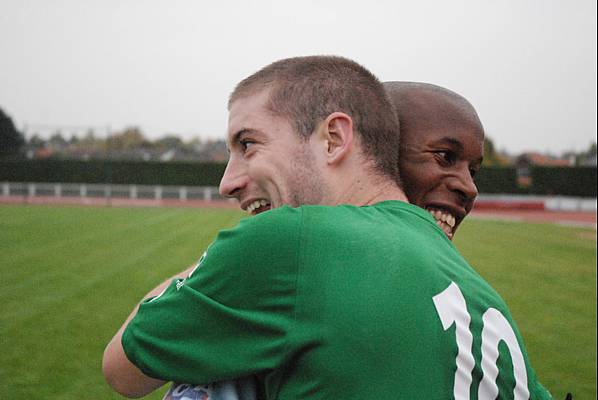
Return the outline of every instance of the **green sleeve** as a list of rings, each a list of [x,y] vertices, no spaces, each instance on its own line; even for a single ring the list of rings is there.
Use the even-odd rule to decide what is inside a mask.
[[[127,357],[148,376],[177,382],[204,383],[261,373],[275,368],[285,361],[289,351],[289,338],[294,319],[295,301],[295,290],[300,239],[301,210],[285,207],[243,220],[236,228],[222,231],[203,256],[198,267],[184,280],[173,281],[163,294],[142,303],[137,314],[124,331],[122,342]]]

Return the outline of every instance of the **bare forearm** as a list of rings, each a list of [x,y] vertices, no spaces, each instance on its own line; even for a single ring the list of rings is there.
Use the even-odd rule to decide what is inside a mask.
[[[149,377],[144,374],[133,364],[129,361],[124,352],[121,341],[124,330],[128,324],[137,312],[139,305],[138,303],[126,320],[106,347],[103,358],[103,373],[106,380],[113,389],[125,397],[136,398],[144,396],[150,393],[164,384],[166,382]],[[192,267],[180,273],[165,281],[149,292],[143,299],[156,296],[163,292],[168,286],[173,279],[186,277],[194,267]]]

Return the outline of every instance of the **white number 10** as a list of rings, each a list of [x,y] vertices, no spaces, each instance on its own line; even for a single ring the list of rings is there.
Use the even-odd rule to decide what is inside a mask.
[[[496,364],[499,356],[498,346],[501,341],[505,342],[511,355],[515,379],[514,400],[529,400],[529,392],[527,386],[527,373],[523,356],[514,332],[507,320],[499,311],[490,307],[482,316],[483,327],[481,339],[482,355],[481,365],[483,376],[478,392],[478,400],[493,400],[497,398],[499,391],[496,381],[499,372]],[[468,312],[465,298],[457,285],[453,282],[443,291],[432,298],[445,331],[455,324],[455,331],[458,353],[456,359],[456,369],[454,384],[454,400],[469,400],[472,380],[472,373],[475,363],[472,353],[473,336],[470,330],[471,317]]]

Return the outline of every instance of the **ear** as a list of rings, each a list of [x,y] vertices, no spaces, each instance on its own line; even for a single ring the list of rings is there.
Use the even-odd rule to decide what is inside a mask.
[[[337,164],[342,160],[352,151],[354,138],[353,125],[352,118],[347,114],[340,112],[334,112],[325,119],[321,125],[322,131],[322,139],[324,139],[327,164]]]

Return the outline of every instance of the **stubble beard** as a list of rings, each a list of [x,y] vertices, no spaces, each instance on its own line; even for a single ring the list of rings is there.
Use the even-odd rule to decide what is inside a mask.
[[[289,194],[291,206],[296,207],[303,205],[313,205],[322,204],[326,191],[326,186],[320,171],[316,167],[315,158],[311,152],[309,146],[301,146],[295,157],[291,161],[291,172]]]

